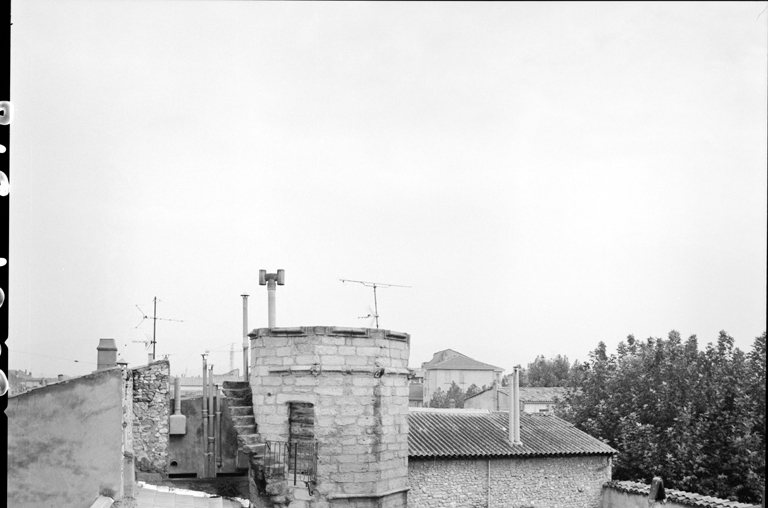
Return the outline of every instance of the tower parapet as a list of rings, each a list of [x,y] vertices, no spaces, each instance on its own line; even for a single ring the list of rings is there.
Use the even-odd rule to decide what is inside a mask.
[[[389,330],[316,326],[291,328],[261,328],[250,332],[252,367],[250,382],[253,393],[254,414],[261,440],[274,444],[266,450],[265,463],[274,465],[275,458],[269,455],[283,443],[316,443],[314,475],[301,475],[313,469],[311,465],[278,464],[279,475],[273,467],[262,470],[265,491],[274,500],[288,505],[295,499],[313,507],[344,506],[359,508],[379,506],[402,508],[407,507],[408,473],[408,367],[410,335]],[[285,460],[289,462],[303,455],[288,444]],[[296,481],[297,476],[303,478],[308,486]]]

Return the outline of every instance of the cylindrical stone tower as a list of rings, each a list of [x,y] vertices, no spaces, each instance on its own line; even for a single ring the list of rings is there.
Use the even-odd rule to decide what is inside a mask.
[[[303,507],[406,508],[408,484],[408,366],[410,338],[408,334],[376,329],[325,327],[302,327],[298,328],[261,328],[250,332],[252,364],[250,383],[252,388],[254,413],[261,440],[266,443],[259,488],[272,505]]]

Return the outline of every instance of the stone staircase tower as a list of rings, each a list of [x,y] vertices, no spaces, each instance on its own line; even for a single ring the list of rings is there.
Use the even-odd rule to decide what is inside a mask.
[[[238,467],[247,468],[261,451],[260,440],[254,415],[251,389],[247,381],[224,381],[222,389],[229,402],[229,409],[238,437]]]

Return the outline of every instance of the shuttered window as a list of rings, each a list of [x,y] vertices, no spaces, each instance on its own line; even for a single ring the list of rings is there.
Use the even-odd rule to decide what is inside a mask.
[[[314,428],[314,406],[310,403],[293,402],[295,403],[289,403],[289,441],[310,441],[315,439]]]

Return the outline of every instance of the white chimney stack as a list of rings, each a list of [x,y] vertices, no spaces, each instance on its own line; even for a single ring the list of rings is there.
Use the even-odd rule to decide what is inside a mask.
[[[510,388],[510,400],[509,423],[509,440],[514,445],[521,445],[520,436],[520,416],[519,387],[519,367],[517,366],[513,368],[513,373],[512,382]]]

